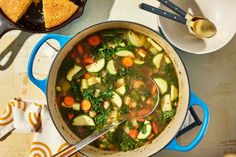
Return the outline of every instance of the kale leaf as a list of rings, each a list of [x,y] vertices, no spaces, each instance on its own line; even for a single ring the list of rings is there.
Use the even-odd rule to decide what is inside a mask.
[[[62,63],[58,72],[58,77],[60,78],[64,76],[66,76],[67,73],[74,65],[73,61],[68,57],[66,57]]]
[[[169,84],[174,84],[177,88],[178,86],[178,79],[176,75],[175,74],[175,70],[173,65],[171,64],[165,64],[163,67],[163,69],[165,73],[167,76],[167,80]]]
[[[128,135],[124,133],[122,139],[121,143],[120,144],[120,149],[123,151],[127,151],[132,150],[138,147],[138,145],[136,141],[128,136]]]
[[[95,118],[96,127],[97,129],[101,129],[107,121],[108,117],[108,112],[103,112],[105,113],[98,114]]]
[[[117,111],[121,114],[126,114],[130,112],[129,106],[127,105],[122,105],[119,109],[119,111]]]
[[[104,44],[103,47],[99,48],[98,51],[98,57],[103,58],[107,59],[105,60],[109,60],[113,57],[111,56],[116,53],[116,49],[108,46],[107,44]]]
[[[147,131],[146,128],[146,124],[142,123],[141,127],[139,128],[139,132],[142,132],[144,135]]]
[[[76,101],[80,102],[82,99],[82,91],[81,93],[80,85],[77,83],[73,81],[71,83],[71,87],[70,91],[73,96],[75,97]]]
[[[171,109],[173,110],[162,112],[161,111],[160,120],[161,124],[164,125],[169,122],[172,118],[172,116],[173,118],[176,112],[176,110],[175,109]]]
[[[106,90],[101,93],[101,97],[104,99],[111,99],[112,98],[114,94],[112,89],[108,89]]]

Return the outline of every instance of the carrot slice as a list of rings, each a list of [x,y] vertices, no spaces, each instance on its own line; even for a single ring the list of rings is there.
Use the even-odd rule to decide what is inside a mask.
[[[84,58],[83,59],[83,63],[90,64],[94,63],[94,59],[90,57],[86,57]]]
[[[83,55],[84,51],[82,45],[80,44],[78,45],[77,46],[77,50],[79,55]]]
[[[151,111],[149,108],[144,108],[138,111],[138,116],[143,116],[147,114]]]
[[[81,103],[81,109],[86,112],[90,110],[91,108],[91,104],[89,100],[83,100]]]
[[[143,122],[147,119],[143,118],[137,118],[136,120],[140,122]]]
[[[99,36],[97,35],[92,35],[92,36],[88,38],[88,41],[89,45],[94,46],[95,46],[99,45],[101,41]]]
[[[122,60],[122,64],[127,68],[132,67],[133,66],[133,62],[132,58],[128,57],[124,57]]]
[[[64,101],[65,105],[70,106],[72,106],[75,102],[75,98],[71,96],[66,96],[65,98],[64,96]]]
[[[149,136],[148,137],[147,139],[150,140],[154,139],[155,135],[153,133]]]
[[[152,128],[154,133],[157,134],[158,134],[158,126],[156,122],[152,121]]]
[[[72,119],[74,116],[74,114],[72,113],[68,113],[67,117],[70,119]]]
[[[87,79],[91,77],[91,74],[89,73],[85,73],[84,76],[85,79]]]
[[[155,96],[157,93],[157,89],[156,85],[153,85],[151,88],[151,92],[152,96]]]
[[[138,131],[135,129],[131,129],[129,132],[129,136],[134,139],[136,139],[138,135]]]

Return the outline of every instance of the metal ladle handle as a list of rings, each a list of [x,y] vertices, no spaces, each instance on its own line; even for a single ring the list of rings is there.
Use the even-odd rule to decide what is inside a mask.
[[[60,152],[58,152],[58,153],[53,155],[53,157],[66,157],[71,156],[77,152],[76,147],[74,145],[70,145],[64,149]]]
[[[101,130],[90,135],[84,139],[80,141],[76,144],[75,145],[71,145],[67,147],[60,152],[52,156],[55,157],[66,157],[70,156],[74,154],[78,151],[84,147],[97,139],[112,129],[126,121],[126,119],[120,119],[115,122],[113,122],[110,126],[106,127],[105,127]]]

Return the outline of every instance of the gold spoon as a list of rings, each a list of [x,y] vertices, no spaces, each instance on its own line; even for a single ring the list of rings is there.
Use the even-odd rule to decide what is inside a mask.
[[[206,18],[197,16],[193,16],[188,13],[187,13],[169,1],[165,0],[158,0],[163,3],[171,9],[178,13],[180,15],[176,15],[158,8],[152,6],[144,3],[142,3],[138,6],[142,9],[147,11],[164,17],[180,23],[191,27],[192,30],[196,36],[204,38],[210,38],[214,36],[216,34],[217,30],[214,24]]]
[[[179,15],[187,19],[187,23],[189,23],[189,25],[193,31],[196,35],[197,36],[205,38],[209,38],[214,36],[217,32],[217,30],[214,24],[209,20],[208,19],[201,16],[194,16],[189,13],[185,11],[180,7],[176,5],[176,4],[169,0],[157,0],[161,3],[175,12]]]
[[[196,35],[197,36],[204,38],[210,38],[216,35],[217,31],[217,30],[214,24],[210,21],[209,20],[202,17],[195,16],[190,20],[192,21],[189,21],[187,25],[189,25],[190,26],[192,30]]]

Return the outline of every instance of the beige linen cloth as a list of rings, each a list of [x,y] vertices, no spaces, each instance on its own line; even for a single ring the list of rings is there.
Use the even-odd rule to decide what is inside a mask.
[[[50,115],[45,102],[17,99],[11,99],[6,106],[5,110],[0,117],[0,139],[6,135],[11,132],[24,133],[34,133],[34,135],[31,147],[29,157],[49,157],[65,148],[68,145],[56,129],[50,117]],[[81,156],[77,154],[76,156]]]

